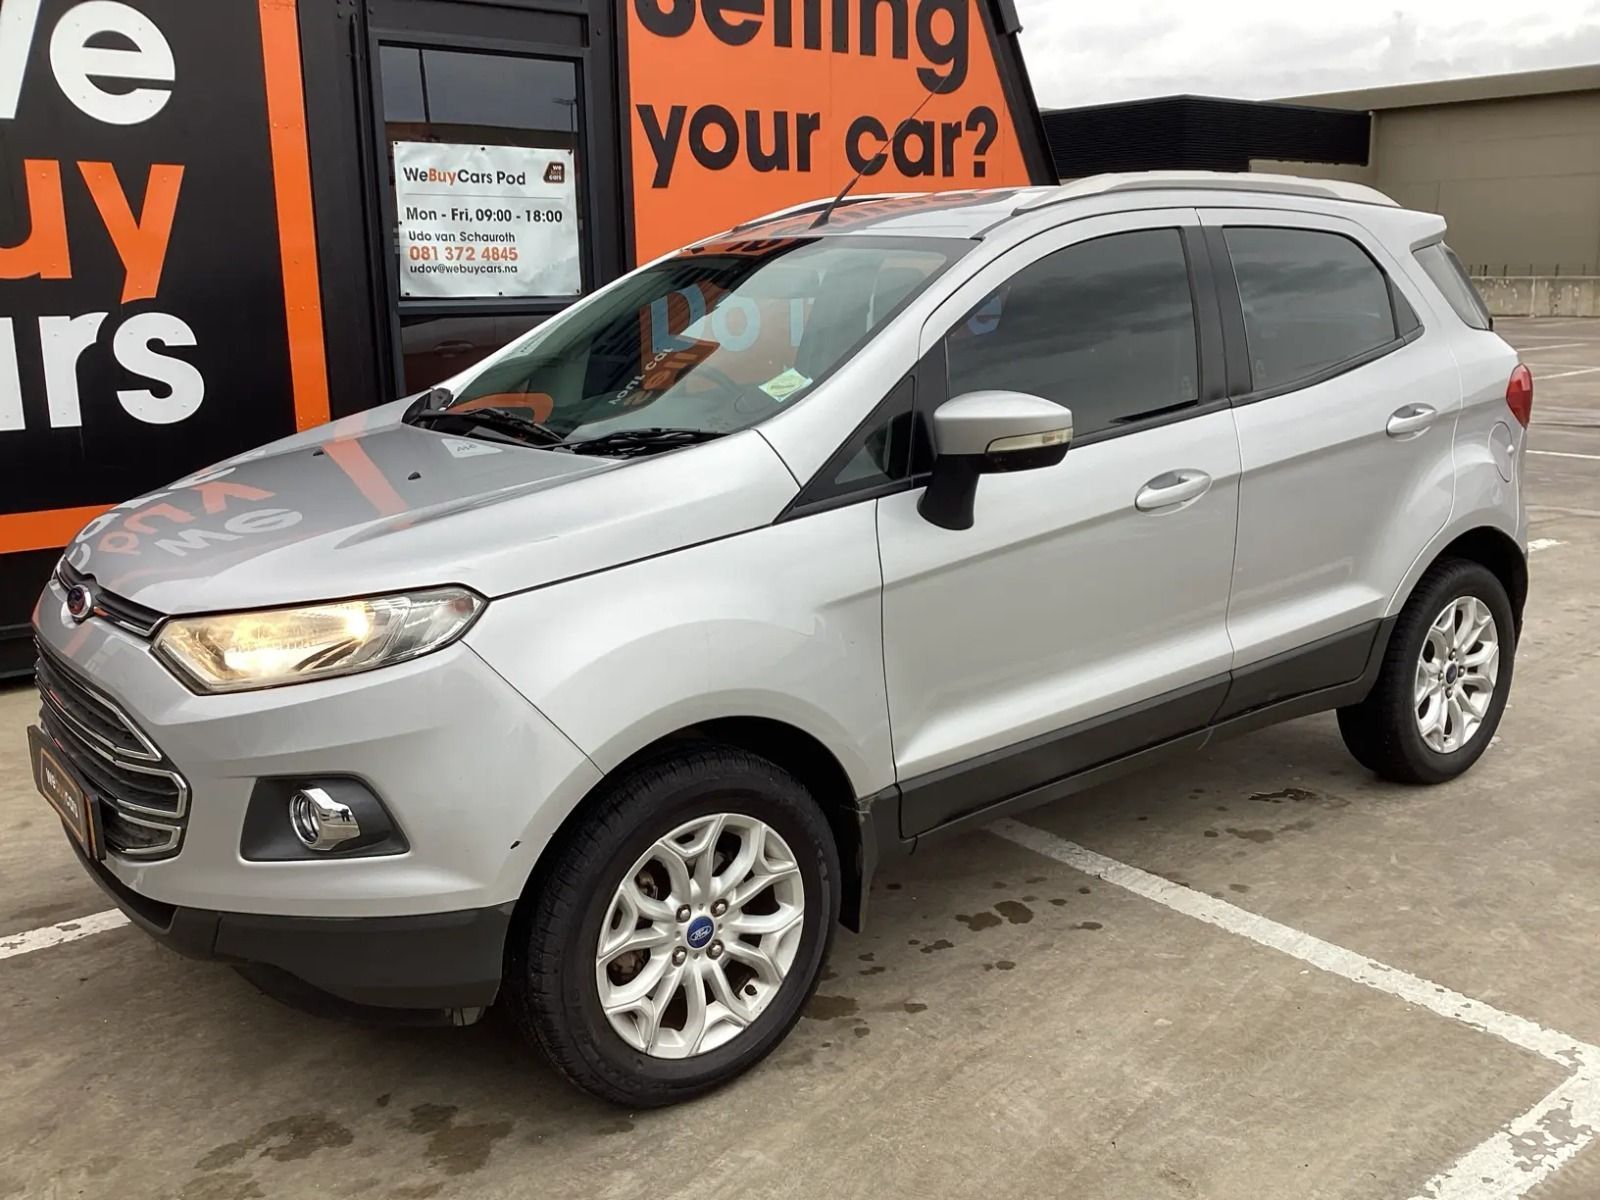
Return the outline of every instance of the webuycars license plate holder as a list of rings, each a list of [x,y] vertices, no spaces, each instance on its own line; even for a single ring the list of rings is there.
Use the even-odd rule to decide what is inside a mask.
[[[30,726],[28,731],[32,769],[36,788],[60,819],[67,832],[91,860],[100,861],[105,857],[97,801],[51,738],[38,726]]]

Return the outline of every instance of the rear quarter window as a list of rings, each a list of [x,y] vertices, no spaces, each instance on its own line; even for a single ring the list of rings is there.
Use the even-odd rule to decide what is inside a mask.
[[[1415,251],[1415,257],[1430,279],[1463,322],[1473,329],[1488,330],[1493,326],[1492,317],[1458,257],[1443,243],[1435,243]]]

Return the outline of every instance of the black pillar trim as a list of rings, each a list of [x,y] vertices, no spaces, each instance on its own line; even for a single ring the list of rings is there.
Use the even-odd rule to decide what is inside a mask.
[[[1019,34],[1022,27],[1013,0],[976,0],[997,72],[1032,185],[1048,186],[1058,183],[1059,179],[1045,126],[1021,47]]]

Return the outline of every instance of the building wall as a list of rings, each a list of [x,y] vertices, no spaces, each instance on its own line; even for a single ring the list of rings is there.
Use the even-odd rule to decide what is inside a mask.
[[[1565,95],[1537,96],[1384,111],[1374,120],[1377,185],[1405,206],[1441,212],[1451,225],[1450,240],[1461,259],[1486,274],[1591,274],[1600,266],[1600,91]]]
[[[1554,93],[1473,97],[1469,89],[1475,81],[1309,98],[1309,102],[1373,109],[1371,165],[1363,169],[1303,163],[1252,163],[1254,169],[1350,180],[1375,186],[1408,207],[1441,213],[1449,221],[1451,245],[1475,274],[1538,276],[1600,274],[1600,90],[1585,72],[1585,88]]]
[[[1276,160],[1252,159],[1250,166],[1252,171],[1346,181],[1373,187],[1378,187],[1376,169],[1371,166],[1323,164]]]
[[[1478,290],[1493,316],[1518,317],[1600,317],[1600,276],[1507,276],[1493,275],[1474,279]]]

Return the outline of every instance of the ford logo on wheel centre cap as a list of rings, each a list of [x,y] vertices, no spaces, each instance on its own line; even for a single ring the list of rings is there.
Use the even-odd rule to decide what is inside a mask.
[[[689,947],[697,950],[705,947],[710,941],[714,932],[714,922],[708,917],[702,916],[693,921],[688,927],[685,937]]]

